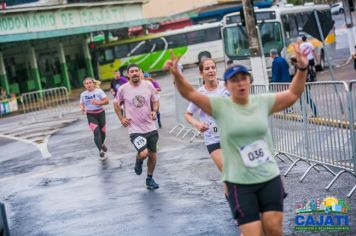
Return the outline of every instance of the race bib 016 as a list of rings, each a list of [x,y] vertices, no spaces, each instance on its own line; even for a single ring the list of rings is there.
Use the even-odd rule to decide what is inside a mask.
[[[135,138],[133,142],[137,150],[141,149],[143,147],[147,144],[147,142],[146,138],[142,137],[143,136],[139,136]]]
[[[270,151],[269,150],[267,143],[263,140],[259,140],[252,143],[241,148],[240,149],[240,153],[245,166],[250,167],[256,167],[270,160],[272,160],[272,155]]]

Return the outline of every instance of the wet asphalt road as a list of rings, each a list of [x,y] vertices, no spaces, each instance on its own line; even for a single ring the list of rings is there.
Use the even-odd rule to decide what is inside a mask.
[[[161,187],[155,191],[148,191],[145,187],[145,175],[137,176],[133,171],[135,152],[129,141],[127,131],[119,125],[112,108],[108,105],[107,114],[108,132],[107,145],[109,149],[108,160],[103,163],[99,161],[97,152],[84,116],[78,113],[73,114],[78,120],[62,128],[50,137],[48,148],[53,157],[44,160],[37,149],[33,145],[0,138],[1,147],[0,172],[0,199],[5,202],[12,235],[165,235],[238,235],[238,230],[234,225],[224,196],[219,173],[211,160],[201,140],[197,140],[191,144],[186,140],[180,140],[167,133],[175,124],[173,98],[173,90],[168,76],[163,76],[159,79],[163,88],[161,108],[163,127],[160,131],[158,162],[155,174],[155,178]],[[310,198],[332,196],[344,198],[356,180],[345,174],[329,192],[323,189],[333,177],[322,169],[320,173],[312,171],[302,183],[297,182],[308,165],[301,163],[284,179],[285,187],[289,195],[285,201],[285,212],[284,227],[285,235],[321,235],[321,234],[299,233],[293,232],[294,220],[294,207],[297,202]],[[356,212],[353,208],[350,212],[350,225],[355,226]],[[283,173],[290,163],[279,162]],[[192,78],[196,69],[187,69],[186,74]],[[354,226],[351,234],[338,233],[333,235],[348,235],[356,234],[356,229]],[[354,203],[356,195],[354,195],[348,202]],[[28,120],[28,115],[21,118]],[[16,122],[22,119],[17,117]]]
[[[154,177],[161,187],[155,191],[148,191],[145,187],[145,167],[142,176],[137,176],[133,171],[135,152],[128,138],[127,130],[121,127],[110,104],[107,108],[108,137],[106,142],[109,149],[107,162],[100,162],[85,116],[78,113],[71,114],[72,121],[61,128],[49,138],[48,149],[53,157],[44,160],[37,148],[33,145],[19,141],[0,138],[0,201],[4,201],[7,211],[11,235],[19,236],[46,235],[238,235],[238,228],[234,226],[228,205],[223,195],[223,190],[219,172],[209,157],[203,142],[199,139],[190,144],[188,140],[180,140],[167,133],[176,124],[174,116],[174,95],[169,76],[159,76],[159,81],[164,89],[161,95],[161,108],[163,127],[160,131],[158,162]],[[348,200],[345,196],[355,183],[355,178],[348,175],[342,176],[328,192],[324,188],[333,177],[321,168],[321,172],[312,171],[301,184],[298,180],[309,166],[300,162],[283,181],[288,195],[285,201],[284,235],[356,235],[356,223],[355,194]],[[324,233],[298,232],[294,231],[294,208],[296,203],[313,198],[322,198],[332,196],[344,199],[350,204],[349,219],[352,230],[348,232]],[[31,115],[21,115],[14,118],[0,120],[0,134],[3,127],[10,125],[21,127],[26,131],[44,126],[44,122],[38,121],[33,126],[29,126]],[[197,78],[197,67],[184,71],[191,80]],[[286,160],[285,162],[278,161],[282,174],[287,169],[290,163]],[[223,66],[219,64],[220,74]],[[342,59],[343,51],[338,55]]]

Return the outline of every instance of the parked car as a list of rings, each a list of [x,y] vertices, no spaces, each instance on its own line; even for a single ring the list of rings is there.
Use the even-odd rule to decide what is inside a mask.
[[[331,13],[333,14],[337,14],[345,12],[344,11],[343,4],[342,2],[338,2],[331,5]]]

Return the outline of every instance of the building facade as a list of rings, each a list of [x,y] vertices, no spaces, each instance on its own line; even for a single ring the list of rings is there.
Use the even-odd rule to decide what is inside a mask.
[[[148,3],[144,4],[143,9],[145,19],[146,18],[161,17],[177,14],[195,9],[206,6],[217,4],[220,0],[150,0]]]
[[[64,86],[70,89],[81,85],[81,81],[85,75],[94,76],[94,70],[88,44],[96,32],[107,32],[111,30],[116,30],[146,23],[143,18],[142,5],[146,0],[108,1],[106,5],[105,1],[68,1],[68,4],[63,4],[58,0],[55,5],[53,0],[47,0],[47,4],[39,6],[30,6],[25,4],[44,3],[44,0],[22,2],[18,0],[18,7],[10,8],[6,6],[0,12],[0,86],[10,94],[15,94],[55,87]]]

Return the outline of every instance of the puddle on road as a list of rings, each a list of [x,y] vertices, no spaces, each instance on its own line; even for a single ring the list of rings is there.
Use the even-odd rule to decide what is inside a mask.
[[[73,179],[71,178],[54,178],[52,179],[46,178],[44,179],[37,185],[43,187],[51,186],[55,186],[67,183],[71,181]]]

